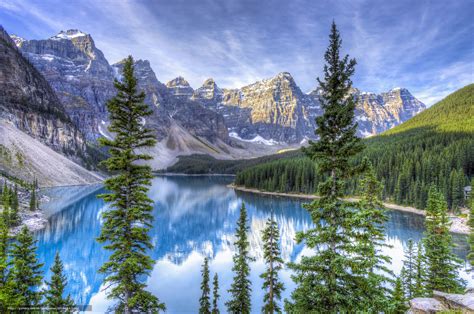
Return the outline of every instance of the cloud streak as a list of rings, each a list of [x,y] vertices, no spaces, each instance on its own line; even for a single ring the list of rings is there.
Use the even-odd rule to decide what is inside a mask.
[[[47,38],[62,29],[77,28],[89,33],[112,64],[130,54],[150,61],[159,79],[165,82],[179,75],[184,76],[196,89],[207,77],[213,77],[221,87],[239,87],[284,71],[290,72],[305,92],[316,86],[316,77],[322,75],[323,54],[327,44],[327,35],[331,21],[335,19],[342,33],[344,51],[358,60],[354,85],[363,90],[381,92],[397,86],[406,87],[427,104],[431,104],[453,91],[473,81],[473,24],[471,20],[472,4],[471,0],[459,0],[449,4],[444,1],[413,1],[405,0],[394,2],[371,0],[320,1],[304,0],[289,1],[279,0],[258,2],[249,0],[223,1],[212,0],[194,1],[177,0],[173,1],[71,1],[47,0],[41,2],[30,0],[2,1],[0,5],[0,19],[7,31],[30,39]]]

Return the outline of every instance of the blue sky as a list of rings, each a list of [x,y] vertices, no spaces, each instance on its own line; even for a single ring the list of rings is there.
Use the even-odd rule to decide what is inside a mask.
[[[458,88],[473,82],[474,62],[474,2],[470,0],[436,1],[410,0],[391,1],[359,0],[344,1],[298,0],[217,0],[109,1],[103,0],[59,1],[1,0],[0,5],[0,22],[8,32],[29,39],[47,38],[62,30],[76,28],[91,34],[97,46],[112,64],[130,54],[137,58],[150,60],[159,80],[165,82],[179,75],[184,76],[195,89],[207,78],[212,76],[220,87],[239,87],[284,71],[290,72],[304,92],[316,87],[316,77],[322,75],[323,55],[327,45],[330,23],[334,19],[338,25],[343,39],[343,50],[358,61],[353,85],[365,91],[381,92],[399,86],[408,88],[416,97],[430,105]]]

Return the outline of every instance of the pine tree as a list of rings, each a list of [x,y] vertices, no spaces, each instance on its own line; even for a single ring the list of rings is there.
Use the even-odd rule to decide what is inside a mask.
[[[113,252],[108,261],[98,270],[105,275],[105,282],[113,287],[108,291],[108,298],[118,300],[116,311],[127,313],[136,312],[157,312],[165,309],[164,304],[159,302],[158,298],[145,290],[146,286],[142,281],[150,272],[153,266],[153,261],[145,252],[153,247],[148,234],[153,219],[151,212],[153,208],[152,201],[148,198],[147,193],[152,178],[151,167],[140,162],[153,158],[136,150],[153,147],[156,141],[151,130],[142,125],[144,118],[152,113],[149,107],[143,103],[146,94],[137,91],[137,81],[134,75],[133,60],[131,56],[126,59],[123,69],[123,82],[115,81],[114,85],[118,92],[107,104],[111,123],[108,130],[115,135],[114,139],[100,138],[100,144],[108,147],[110,156],[104,163],[108,170],[116,175],[105,180],[105,186],[110,193],[99,196],[111,205],[111,209],[103,214],[104,223],[98,241],[105,244],[104,248]]]
[[[7,227],[9,229],[11,225],[10,220],[10,211],[11,197],[11,193],[9,187],[5,184],[3,190],[2,199],[3,209],[2,216],[3,220]]]
[[[417,261],[415,248],[413,240],[409,238],[406,251],[405,252],[405,258],[403,262],[403,270],[401,274],[402,282],[407,296],[410,300],[414,298],[416,282],[417,272]]]
[[[11,292],[11,288],[7,281],[8,275],[8,260],[9,242],[8,227],[3,219],[0,215],[0,313],[6,313],[11,302],[12,296]]]
[[[29,206],[30,211],[32,211],[36,210],[37,206],[36,195],[36,190],[34,187],[31,191],[30,197],[30,201]]]
[[[5,285],[7,281],[8,268],[8,261],[9,241],[9,230],[7,225],[2,217],[0,217],[0,289]]]
[[[201,289],[202,293],[199,302],[200,302],[200,306],[199,313],[202,314],[210,314],[211,312],[210,295],[210,278],[209,271],[208,258],[206,257],[203,264],[201,274],[202,272],[202,276]]]
[[[284,284],[278,279],[278,272],[281,270],[284,263],[281,257],[279,245],[279,232],[277,223],[273,218],[273,212],[271,216],[267,221],[266,226],[262,233],[263,247],[263,254],[267,269],[260,277],[264,279],[262,289],[266,292],[264,296],[264,304],[262,308],[262,313],[269,314],[278,313],[282,312],[278,302],[281,298],[281,294],[284,289]]]
[[[44,291],[45,299],[46,299],[44,305],[48,307],[50,311],[61,313],[71,313],[74,308],[74,303],[70,296],[63,297],[65,288],[67,284],[67,280],[64,274],[64,268],[58,252],[56,252],[54,263],[51,268],[52,274],[51,281],[45,283],[49,287]]]
[[[238,314],[247,314],[251,312],[251,281],[249,280],[250,270],[249,262],[253,260],[249,255],[249,243],[247,237],[247,233],[249,229],[247,225],[247,213],[245,204],[242,204],[236,230],[236,240],[234,244],[236,251],[233,257],[233,262],[234,264],[232,269],[235,275],[234,274],[233,282],[229,291],[231,298],[226,304],[229,313]]]
[[[423,242],[419,241],[417,247],[417,254],[415,264],[415,283],[413,296],[414,298],[419,297],[424,297],[426,294],[425,284],[426,278],[426,267],[424,259],[424,255],[422,243]]]
[[[381,184],[377,179],[374,169],[367,158],[362,161],[363,168],[367,168],[360,183],[362,189],[361,200],[353,206],[359,210],[354,215],[352,224],[356,229],[355,238],[357,257],[353,262],[352,271],[357,281],[358,288],[353,291],[359,294],[358,310],[368,312],[381,312],[387,308],[389,301],[389,295],[390,291],[387,287],[387,283],[393,281],[388,277],[393,275],[392,271],[385,265],[391,264],[391,257],[382,254],[382,249],[391,246],[385,243],[385,229],[384,225],[388,218],[380,198],[383,188]]]
[[[316,118],[317,129],[315,133],[320,139],[316,142],[310,142],[309,147],[304,149],[307,156],[318,163],[320,173],[328,176],[319,184],[318,191],[321,198],[305,206],[312,218],[315,228],[297,234],[298,243],[305,242],[307,247],[318,252],[313,256],[303,256],[298,264],[289,264],[296,274],[292,277],[297,286],[292,295],[292,302],[287,302],[284,309],[288,312],[297,313],[319,312],[332,313],[353,311],[358,303],[358,283],[354,282],[353,270],[353,255],[356,248],[352,242],[354,235],[354,207],[340,199],[344,196],[344,183],[357,172],[357,168],[348,163],[350,158],[363,150],[363,145],[356,135],[357,124],[353,122],[355,105],[353,97],[347,97],[352,85],[350,78],[353,74],[356,62],[347,56],[340,58],[341,39],[335,24],[333,22],[330,37],[330,44],[325,54],[324,82],[318,79],[322,92],[322,106],[324,114]]]
[[[39,263],[36,254],[36,240],[34,240],[32,235],[26,227],[23,227],[17,236],[16,241],[13,245],[10,253],[11,259],[11,269],[9,277],[9,283],[12,288],[12,292],[17,306],[36,306],[40,304],[42,294],[39,288],[42,281],[42,273],[41,269],[43,265]]]
[[[395,287],[393,291],[392,298],[390,306],[390,310],[389,313],[398,314],[404,314],[408,310],[407,301],[405,297],[405,291],[404,293],[401,277],[398,277],[395,282]]]
[[[11,195],[11,208],[9,214],[9,220],[10,226],[17,226],[20,222],[20,218],[18,212],[19,208],[18,191],[17,185],[15,185],[15,187]]]
[[[452,238],[449,232],[450,224],[447,214],[447,204],[442,194],[433,187],[431,187],[428,198],[425,223],[426,229],[423,241],[424,241],[425,253],[427,265],[427,281],[426,285],[427,289],[430,294],[435,290],[450,293],[459,293],[463,292],[464,286],[464,282],[459,278],[458,273],[461,261],[451,252],[453,247]]]
[[[219,274],[215,273],[213,281],[213,297],[212,314],[220,314],[220,312],[218,308],[218,301],[220,296],[219,293],[219,288],[218,275]]]
[[[472,270],[474,270],[474,177],[471,182],[471,191],[470,198],[470,202],[469,207],[470,205],[469,218],[468,223],[470,230],[468,241],[470,247],[469,251],[468,256],[467,256],[471,266],[472,266]]]
[[[10,205],[10,190],[5,181],[4,184],[2,194],[2,203],[4,207],[9,207]]]

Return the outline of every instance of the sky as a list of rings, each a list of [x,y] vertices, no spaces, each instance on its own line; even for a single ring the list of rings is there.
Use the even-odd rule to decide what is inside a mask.
[[[29,39],[45,39],[57,34],[60,30],[75,29],[91,34],[97,47],[103,52],[110,63],[115,63],[130,54],[136,59],[148,59],[159,80],[165,82],[182,75],[194,88],[200,87],[206,78],[212,77],[220,87],[231,88],[241,87],[285,71],[290,72],[302,90],[308,92],[317,86],[316,78],[321,77],[324,63],[323,55],[328,43],[330,24],[334,19],[341,33],[343,51],[357,60],[356,72],[353,78],[354,86],[364,91],[380,93],[395,87],[404,87],[427,105],[431,105],[457,89],[474,82],[474,0],[400,0],[396,1],[358,0],[162,0],[155,1],[99,0],[66,1],[60,0],[1,0],[0,5],[0,24],[10,33]]]

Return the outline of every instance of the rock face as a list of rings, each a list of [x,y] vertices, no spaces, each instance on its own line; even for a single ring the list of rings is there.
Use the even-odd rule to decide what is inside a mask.
[[[395,88],[385,93],[379,94],[365,92],[361,92],[357,89],[353,89],[353,96],[357,99],[356,116],[356,120],[359,125],[359,134],[364,137],[374,135],[384,131],[402,123],[424,110],[426,106],[412,95],[407,89]]]
[[[72,157],[84,156],[86,152],[85,140],[82,134],[69,118],[63,106],[51,87],[45,79],[22,55],[4,29],[0,27],[0,118],[9,121],[19,129],[57,151]]]
[[[100,134],[98,128],[101,121],[107,119],[105,104],[107,100],[113,96],[115,91],[113,86],[114,72],[101,51],[97,49],[91,36],[78,30],[62,31],[56,35],[46,40],[31,40],[17,39],[16,43],[24,55],[44,76],[53,88],[66,109],[67,113],[84,134],[88,140],[94,142]]]
[[[191,97],[192,96],[194,91],[187,81],[182,77],[180,76],[166,83],[166,85],[171,94],[177,97],[186,99]]]
[[[285,71],[272,78],[263,80],[239,89],[220,89],[212,79],[206,80],[202,86],[194,92],[192,99],[199,101],[209,108],[223,114],[231,136],[237,138],[249,141],[259,139],[272,143],[276,142],[292,144],[301,142],[310,138],[314,138],[315,117],[322,113],[321,104],[321,92],[317,89],[307,94],[301,91],[290,74]],[[425,105],[412,96],[406,89],[397,88],[380,95],[373,93],[368,93],[353,89],[352,96],[357,100],[356,119],[359,124],[358,135],[364,137],[375,135],[403,122],[425,109]]]
[[[474,313],[474,291],[468,291],[465,295],[455,294],[450,294],[437,291],[433,291],[433,298],[415,298],[410,301],[410,308],[408,313],[413,314],[421,314],[444,313],[448,312],[465,313]]]

